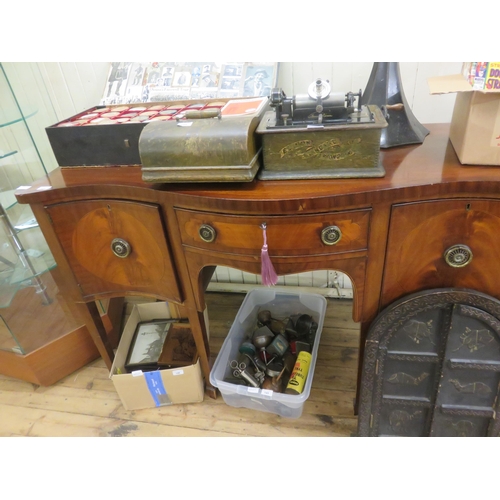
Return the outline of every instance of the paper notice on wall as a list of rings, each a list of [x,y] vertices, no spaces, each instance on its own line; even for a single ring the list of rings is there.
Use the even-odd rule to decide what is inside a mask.
[[[499,104],[499,109],[497,113],[494,126],[490,145],[492,146],[490,147],[495,147],[500,148],[500,102]]]

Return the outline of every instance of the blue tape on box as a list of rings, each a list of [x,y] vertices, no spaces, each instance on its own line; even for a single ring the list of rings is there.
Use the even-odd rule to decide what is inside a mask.
[[[145,372],[144,375],[150,392],[155,402],[155,406],[159,406],[171,404],[171,402],[165,389],[161,377],[160,371],[154,371],[150,372]]]

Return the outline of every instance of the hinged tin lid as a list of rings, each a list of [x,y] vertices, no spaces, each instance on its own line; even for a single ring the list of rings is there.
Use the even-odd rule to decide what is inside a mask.
[[[259,167],[259,144],[254,132],[266,108],[267,98],[229,101],[218,115],[195,113],[187,114],[178,120],[151,122],[143,130],[139,139],[139,149],[142,165],[143,180],[151,182],[187,182],[252,181]]]

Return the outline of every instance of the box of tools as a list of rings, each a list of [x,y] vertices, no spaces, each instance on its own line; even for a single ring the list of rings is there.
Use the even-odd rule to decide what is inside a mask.
[[[226,404],[275,414],[289,418],[300,418],[304,405],[310,394],[318,352],[320,338],[327,306],[326,299],[319,294],[281,292],[277,289],[259,289],[252,289],[245,298],[215,361],[210,376],[210,383],[219,389]]]

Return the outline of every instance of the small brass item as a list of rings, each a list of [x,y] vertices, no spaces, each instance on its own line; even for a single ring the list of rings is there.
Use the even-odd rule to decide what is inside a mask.
[[[342,236],[341,229],[337,226],[332,225],[327,227],[322,230],[321,235],[321,241],[326,245],[331,246],[337,244],[341,240]]]
[[[269,310],[263,310],[258,312],[257,321],[263,325],[268,325],[271,321],[272,319],[271,314]]]
[[[205,242],[210,243],[214,241],[216,237],[216,233],[215,229],[211,226],[206,224],[202,224],[200,227],[198,232],[201,239]]]
[[[281,393],[283,389],[283,383],[281,378],[275,377],[266,377],[262,385],[262,389],[266,390],[270,390],[274,392]]]
[[[450,266],[456,268],[464,267],[470,263],[473,257],[472,250],[466,245],[462,244],[458,244],[450,247],[445,251],[444,256],[445,262]]]
[[[122,258],[126,258],[130,254],[132,249],[129,243],[125,240],[121,238],[114,238],[111,243],[111,248],[115,256]]]
[[[274,334],[279,334],[284,335],[286,331],[286,325],[282,321],[274,319],[272,319],[269,325],[269,327]]]
[[[262,385],[262,389],[271,390],[278,393],[283,392],[283,379],[282,377],[285,371],[284,367],[277,376],[271,376],[273,377],[267,376]]]

